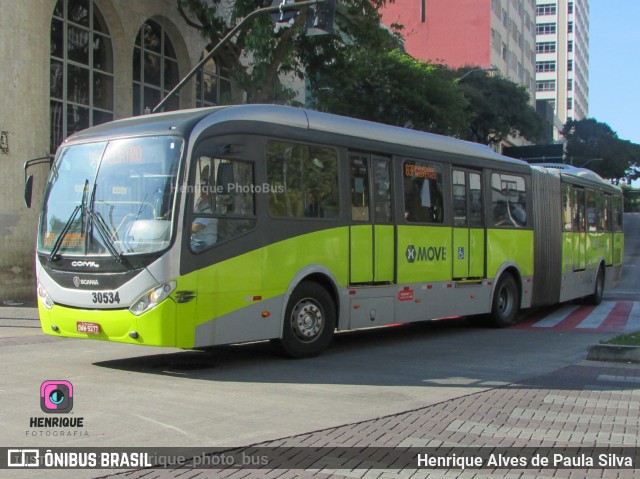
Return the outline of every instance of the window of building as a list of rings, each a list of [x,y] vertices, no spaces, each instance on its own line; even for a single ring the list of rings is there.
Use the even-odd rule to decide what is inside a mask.
[[[536,24],[536,34],[538,35],[551,34],[555,34],[556,32],[556,23],[538,23],[540,24]]]
[[[568,52],[573,52],[573,41],[569,40],[571,41],[568,41],[567,46]]]
[[[556,42],[554,41],[552,42],[537,42],[536,45],[536,53],[555,53],[556,51]]]
[[[58,0],[54,10],[51,25],[50,50],[50,153],[54,152],[64,139],[75,132],[91,126],[113,120],[114,100],[113,50],[108,28],[104,19],[93,0]]]
[[[267,172],[267,181],[270,191],[264,192],[268,194],[267,207],[270,215],[276,217],[303,218],[337,218],[339,213],[338,166],[337,154],[334,148],[278,141],[268,141],[267,146],[266,164]],[[368,193],[359,192],[368,202]]]
[[[203,67],[196,75],[196,107],[212,106],[231,103],[231,88],[230,73],[228,69],[220,66],[219,60],[212,58],[205,63]],[[208,53],[209,49],[206,49],[201,56],[201,61]]]
[[[536,15],[539,16],[554,15],[557,13],[556,8],[557,8],[555,3],[550,3],[546,4],[541,4],[536,6]]]
[[[526,189],[524,177],[504,174],[494,173],[491,177],[493,224],[499,227],[525,227],[527,224],[527,214]]]
[[[572,91],[573,89],[573,79],[568,79],[567,82],[567,89],[568,91]]]
[[[568,14],[573,14],[574,12],[574,5],[572,1],[571,1],[569,2],[568,3]]]
[[[536,84],[536,91],[542,92],[547,91],[555,91],[556,89],[556,81],[554,80],[546,80],[542,81],[537,81]]]
[[[442,168],[439,164],[416,160],[405,160],[403,167],[403,175],[405,218],[408,222],[429,223],[442,223],[444,219]]]
[[[567,69],[569,72],[573,71],[573,60],[568,60],[567,63]]]
[[[567,26],[568,30],[568,33],[572,33],[573,31],[573,22],[571,21],[567,23],[569,24]]]
[[[573,109],[573,100],[572,98],[568,98],[567,101],[567,109],[569,110]]]
[[[536,72],[540,73],[543,72],[555,72],[556,70],[556,62],[554,61],[538,61],[540,62],[536,62]]]
[[[147,20],[138,32],[133,53],[133,115],[143,114],[146,108],[153,109],[177,84],[179,80],[179,70],[174,48],[164,28],[158,23],[152,20]],[[174,95],[164,106],[163,111],[179,109],[179,95]]]

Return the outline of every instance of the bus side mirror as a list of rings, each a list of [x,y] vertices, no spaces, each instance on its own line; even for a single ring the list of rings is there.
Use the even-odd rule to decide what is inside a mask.
[[[52,162],[52,158],[53,157],[49,156],[42,157],[33,159],[26,161],[23,167],[24,171],[25,184],[24,195],[24,199],[26,207],[31,208],[33,185],[33,175],[29,175],[27,178],[27,171],[29,167],[40,164],[47,163],[49,164],[49,168],[51,168]]]
[[[29,175],[25,183],[24,192],[24,199],[26,207],[29,208],[31,207],[32,198],[33,184],[33,175]]]

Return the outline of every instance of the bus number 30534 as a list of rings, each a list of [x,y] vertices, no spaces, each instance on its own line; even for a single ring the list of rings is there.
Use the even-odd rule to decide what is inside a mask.
[[[120,303],[120,297],[118,292],[115,293],[111,292],[92,292],[92,299],[93,303],[104,304],[109,304]]]

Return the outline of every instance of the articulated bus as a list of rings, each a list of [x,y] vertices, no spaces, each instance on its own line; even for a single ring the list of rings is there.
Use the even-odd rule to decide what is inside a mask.
[[[293,358],[316,355],[329,345],[335,331],[363,328],[457,316],[479,315],[501,328],[515,323],[519,309],[583,298],[595,303],[620,279],[623,247],[621,191],[590,171],[558,165],[535,166],[497,154],[487,147],[446,137],[290,107],[263,105],[241,105],[156,114],[116,121],[79,132],[65,141],[56,154],[44,194],[36,251],[38,304],[43,332],[50,335],[189,349],[268,339]]]

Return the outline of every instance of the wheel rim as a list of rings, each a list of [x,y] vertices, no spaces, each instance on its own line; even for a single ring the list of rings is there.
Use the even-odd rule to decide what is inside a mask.
[[[315,300],[311,298],[306,298],[299,301],[293,309],[291,316],[291,326],[293,334],[302,342],[313,342],[321,333],[325,323],[324,312],[320,304]]]
[[[502,317],[506,317],[510,315],[512,311],[514,301],[513,296],[507,286],[505,286],[500,289],[498,297],[498,311]]]

